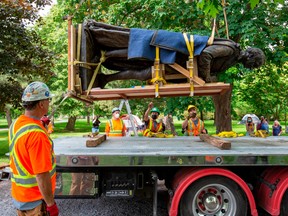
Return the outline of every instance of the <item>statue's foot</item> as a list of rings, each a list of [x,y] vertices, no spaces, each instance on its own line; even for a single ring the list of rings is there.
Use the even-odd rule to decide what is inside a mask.
[[[205,82],[210,83],[217,82],[217,77],[215,76],[208,76],[205,78]]]

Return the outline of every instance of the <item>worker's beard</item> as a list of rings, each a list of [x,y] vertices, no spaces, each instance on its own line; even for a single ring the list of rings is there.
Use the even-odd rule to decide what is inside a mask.
[[[197,114],[196,113],[192,113],[191,116],[193,118],[195,118]]]

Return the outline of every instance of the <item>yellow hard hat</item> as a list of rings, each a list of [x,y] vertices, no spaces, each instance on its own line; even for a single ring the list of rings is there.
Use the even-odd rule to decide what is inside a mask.
[[[194,105],[189,105],[187,109],[188,113],[190,109],[193,108],[197,109],[198,108]]]

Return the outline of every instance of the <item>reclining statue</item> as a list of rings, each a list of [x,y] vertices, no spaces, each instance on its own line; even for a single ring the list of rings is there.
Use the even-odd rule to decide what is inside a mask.
[[[93,63],[99,63],[102,59],[102,64],[106,69],[118,71],[112,74],[98,73],[94,83],[93,87],[97,87],[104,88],[107,83],[116,80],[129,80],[133,79],[142,81],[146,81],[152,78],[152,70],[151,68],[154,64],[154,59],[147,56],[147,52],[150,51],[152,43],[160,43],[155,36],[163,32],[162,40],[167,34],[167,40],[164,38],[164,43],[163,47],[166,48],[166,44],[174,43],[180,37],[178,33],[172,32],[172,37],[168,32],[163,30],[157,31],[147,30],[147,32],[141,29],[131,29],[114,26],[89,20],[84,25],[86,39],[92,48],[81,50],[81,55],[86,56],[82,61],[89,61]],[[238,44],[231,40],[227,39],[215,38],[211,45],[207,45],[208,37],[201,36],[200,40],[204,41],[204,46],[200,44],[200,50],[194,49],[194,55],[197,56],[198,72],[200,77],[207,82],[217,82],[216,75],[239,63],[243,63],[244,67],[249,69],[258,68],[265,63],[265,56],[262,50],[257,48],[249,48],[243,51]],[[189,56],[188,49],[185,51],[177,46],[172,52],[172,57],[168,57],[168,60],[163,60],[160,53],[160,62],[167,61],[168,63],[165,67],[165,74],[173,74],[180,73],[168,65],[176,63],[186,68],[186,62]],[[152,40],[143,49],[138,46],[148,38],[142,35],[147,34]],[[134,32],[138,32],[137,36],[131,39]],[[173,80],[176,82],[183,82],[183,80]],[[180,33],[183,40],[182,45],[185,41],[182,34]],[[90,77],[92,76],[93,70],[90,70]],[[173,48],[168,47],[167,53]],[[88,51],[90,59],[87,59],[87,53]],[[101,54],[101,50],[106,52]],[[156,56],[152,50],[152,55]],[[160,45],[160,51],[163,49]],[[140,55],[142,51],[143,56]],[[87,70],[82,68],[80,70]]]

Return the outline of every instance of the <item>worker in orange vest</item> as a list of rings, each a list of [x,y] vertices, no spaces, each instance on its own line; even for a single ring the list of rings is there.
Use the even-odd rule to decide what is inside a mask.
[[[10,167],[12,171],[11,181],[12,185],[11,193],[13,199],[13,203],[17,209],[17,215],[42,215],[59,216],[59,211],[54,199],[54,195],[56,180],[56,159],[53,148],[53,142],[50,138],[40,119],[43,115],[47,114],[51,97],[50,91],[46,84],[39,82],[33,82],[26,87],[23,93],[22,98],[23,106],[25,109],[24,115],[22,115],[15,120],[10,127],[9,134]]]
[[[149,134],[150,132],[155,133],[164,132],[165,130],[165,126],[163,122],[163,121],[158,118],[160,114],[160,112],[158,108],[156,107],[154,107],[153,102],[150,102],[146,111],[144,115],[144,120],[146,128],[143,133],[144,136],[149,136]],[[151,117],[149,117],[149,116],[149,111],[151,115]]]
[[[197,110],[196,106],[192,105],[189,105],[187,109],[188,113],[188,115],[184,122],[182,124],[182,133],[187,136],[199,136],[201,132],[202,133],[206,134],[207,132],[204,126],[204,122],[200,119],[197,116]]]
[[[126,127],[123,121],[120,117],[120,109],[117,107],[116,107],[112,109],[112,117],[111,119],[107,121],[106,125],[105,130],[106,135],[112,137],[119,137],[126,136]]]

